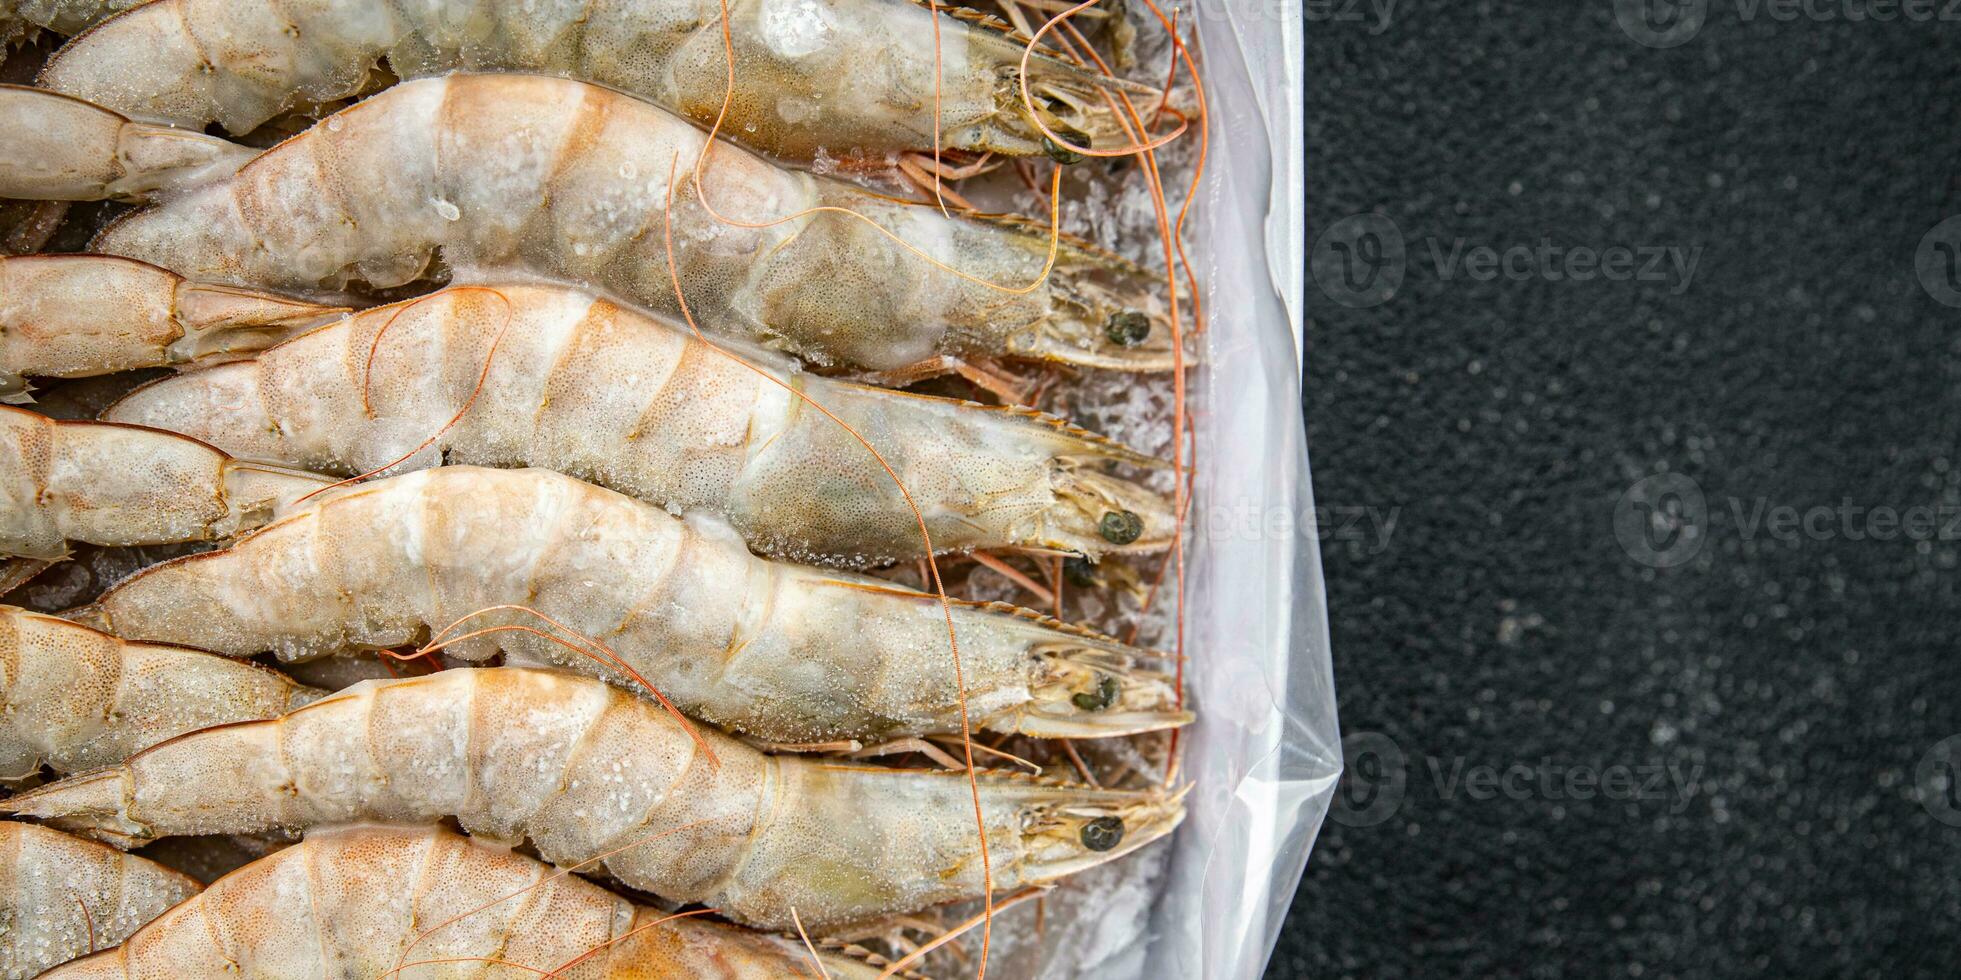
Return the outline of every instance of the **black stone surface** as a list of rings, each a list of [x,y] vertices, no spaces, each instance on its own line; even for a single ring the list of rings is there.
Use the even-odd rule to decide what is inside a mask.
[[[1532,977],[1953,976],[1961,959],[1961,822],[1946,739],[1960,733],[1961,309],[1942,304],[1961,220],[1928,240],[1925,276],[1915,263],[1924,238],[1961,206],[1961,7],[1937,0],[1932,20],[1851,18],[1901,4],[1710,0],[1699,32],[1674,48],[1644,46],[1616,21],[1617,2],[1397,2],[1380,30],[1377,5],[1313,7],[1307,26],[1308,235],[1313,268],[1350,301],[1339,261],[1379,254],[1348,216],[1371,211],[1391,219],[1405,244],[1401,289],[1379,306],[1344,307],[1309,279],[1307,425],[1319,505],[1396,515],[1385,546],[1336,534],[1324,544],[1341,715],[1353,752],[1345,799],[1316,846],[1268,977]],[[1701,249],[1692,278],[1550,281],[1534,258],[1483,282],[1435,257],[1544,242],[1560,247]],[[1573,799],[1569,772],[1612,781],[1620,766],[1632,784]],[[1891,533],[1878,509],[1933,523]],[[1774,525],[1779,508],[1818,515],[1792,529]],[[1502,781],[1479,799],[1477,771]]]

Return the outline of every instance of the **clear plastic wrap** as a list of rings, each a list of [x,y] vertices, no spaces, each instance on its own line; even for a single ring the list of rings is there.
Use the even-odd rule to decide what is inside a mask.
[[[1323,586],[1300,398],[1303,265],[1302,12],[1298,0],[1203,0],[1195,7],[1214,139],[1193,217],[1192,254],[1207,301],[1207,343],[1194,383],[1197,474],[1194,538],[1188,555],[1188,675],[1201,720],[1190,732],[1183,769],[1194,781],[1188,820],[1172,843],[1171,861],[1137,976],[1243,980],[1261,975],[1342,771]]]

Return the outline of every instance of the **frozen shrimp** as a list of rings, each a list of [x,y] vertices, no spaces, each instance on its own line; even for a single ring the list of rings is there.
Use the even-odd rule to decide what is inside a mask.
[[[273,670],[209,653],[168,646],[128,642],[71,622],[0,604],[0,781],[28,776],[45,764],[59,772],[73,772],[119,762],[141,749],[188,731],[235,721],[273,717],[291,710],[325,693],[298,685]]]
[[[595,885],[510,850],[434,827],[366,826],[314,830],[304,841],[237,870],[138,930],[118,949],[100,953],[46,975],[49,980],[116,980],[155,976],[277,980],[297,976],[365,978],[440,976],[466,979],[540,974],[579,980],[669,978],[877,980],[883,963],[862,950],[834,947],[811,952],[797,941],[634,904]]]
[[[200,890],[197,881],[145,859],[40,826],[0,820],[0,980],[24,980],[78,956],[118,945],[139,927]]]
[[[231,173],[255,156],[255,150],[193,131],[135,122],[117,113],[75,98],[44,90],[13,85],[0,85],[0,131],[9,134],[0,144],[0,196],[18,199],[69,201],[116,200],[140,203],[165,190],[187,188]]]
[[[600,0],[549,3],[467,0],[355,0],[300,4],[258,0],[161,0],[106,24],[56,53],[39,82],[143,118],[201,130],[213,122],[242,134],[277,116],[360,94],[377,85],[380,62],[402,78],[481,69],[531,71],[611,85],[707,124],[721,111],[729,69],[720,0]],[[1126,143],[1106,91],[1150,91],[1036,53],[1026,60],[1031,100],[1023,102],[1020,83],[1025,42],[971,16],[955,16],[904,0],[732,0],[727,4],[734,82],[725,132],[763,152],[807,161],[824,149],[837,158],[877,160],[905,151],[945,149],[1072,158],[1037,127],[1035,119],[1074,143]]]
[[[240,657],[271,651],[286,660],[303,660],[355,649],[385,649],[492,629],[442,648],[458,658],[567,664],[644,693],[643,679],[696,718],[773,743],[808,744],[960,733],[962,716],[947,637],[949,614],[956,629],[973,727],[1051,737],[1098,737],[1174,727],[1189,721],[1167,677],[1136,665],[1141,653],[1112,640],[1003,605],[958,603],[946,612],[934,597],[877,579],[756,558],[726,526],[705,517],[682,521],[657,508],[550,471],[448,466],[380,480],[325,495],[225,549],[183,557],[141,571],[71,616],[128,639],[182,644]],[[547,626],[518,603],[611,650],[618,664],[506,625]]]
[[[1106,462],[1154,465],[1156,461],[1034,412],[905,394],[795,373],[785,359],[746,349],[739,354],[759,371],[695,338],[684,328],[566,287],[455,287],[410,302],[370,309],[246,360],[165,380],[136,391],[102,417],[190,434],[239,457],[288,463],[321,473],[362,474],[400,461],[548,467],[663,506],[711,512],[732,524],[757,550],[799,560],[851,565],[885,563],[924,555],[917,517],[890,478],[840,420],[870,440],[912,493],[938,551],[1018,547],[1091,555],[1158,550],[1168,545],[1174,521],[1167,499],[1096,468]],[[818,412],[795,394],[799,390],[837,418]]]
[[[270,149],[238,172],[121,219],[97,238],[96,249],[149,261],[199,281],[317,294],[394,288],[422,280],[506,278],[515,269],[605,290],[663,313],[678,312],[666,240],[671,231],[674,267],[689,309],[705,327],[796,354],[813,363],[894,373],[952,359],[1007,357],[1132,370],[1168,370],[1172,360],[1168,330],[1150,277],[1116,258],[1064,242],[1048,276],[1049,240],[1001,221],[957,217],[872,194],[843,182],[785,170],[745,151],[717,143],[695,182],[690,175],[707,137],[686,121],[617,91],[565,79],[526,75],[454,75],[399,84]],[[814,208],[849,208],[945,265],[938,268],[857,216]]]
[[[408,823],[453,817],[472,835],[531,843],[545,860],[565,867],[594,861],[623,883],[680,902],[700,902],[744,924],[785,931],[801,924],[820,931],[982,894],[981,826],[997,890],[1036,885],[1115,859],[1169,833],[1183,816],[1180,797],[1160,791],[1103,790],[987,771],[977,772],[977,803],[966,772],[897,769],[766,754],[711,731],[691,735],[663,708],[596,681],[563,672],[504,667],[445,671],[423,677],[358,685],[275,720],[242,723],[192,733],[137,754],[127,762],[0,800],[0,808],[124,844],[178,834],[245,833],[365,821]]]
[[[69,378],[217,360],[255,352],[299,331],[331,320],[340,310],[255,291],[193,283],[155,266],[119,257],[66,254],[0,258],[0,398],[26,400],[26,376]]]
[[[322,478],[277,466],[236,460],[196,439],[137,426],[97,422],[57,421],[27,410],[0,406],[0,554],[47,561],[64,559],[70,542],[118,546],[221,540],[266,522],[283,506],[329,483]]]

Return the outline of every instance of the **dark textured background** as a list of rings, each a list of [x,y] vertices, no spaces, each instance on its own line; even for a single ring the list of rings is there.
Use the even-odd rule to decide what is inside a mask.
[[[1961,731],[1956,527],[1920,540],[1872,540],[1860,513],[1780,536],[1748,523],[1757,507],[1961,507],[1961,310],[1937,304],[1915,275],[1915,246],[1961,204],[1961,21],[1885,24],[1845,19],[1778,21],[1749,0],[1713,0],[1698,37],[1666,51],[1634,43],[1606,0],[1396,2],[1387,28],[1341,20],[1342,0],[1307,23],[1308,241],[1370,210],[1394,220],[1409,248],[1402,290],[1375,308],[1343,308],[1309,282],[1307,425],[1319,505],[1397,514],[1386,548],[1332,534],[1325,557],[1343,732],[1368,752],[1313,853],[1269,977],[1951,975],[1961,963],[1961,838],[1934,744]],[[1538,244],[1702,247],[1699,267],[1685,292],[1668,283],[1443,280],[1429,246]],[[1642,476],[1685,473],[1706,498],[1669,511],[1702,545],[1687,565],[1656,570],[1632,559],[1613,531],[1617,501]],[[1694,783],[1631,799],[1565,799],[1564,768],[1671,767]],[[1452,772],[1561,766],[1556,785],[1513,778],[1517,793],[1476,800]],[[1398,754],[1406,780],[1400,804],[1389,798]]]

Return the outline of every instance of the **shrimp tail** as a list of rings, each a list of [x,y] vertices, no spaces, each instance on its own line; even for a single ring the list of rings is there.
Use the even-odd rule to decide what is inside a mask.
[[[80,774],[17,794],[0,802],[0,812],[37,819],[57,829],[126,850],[148,841],[147,829],[127,817],[130,800],[128,770],[122,766],[111,766]]]
[[[49,91],[17,85],[0,85],[0,129],[16,135],[0,146],[0,196],[19,199],[69,201],[116,200],[141,202],[161,191],[193,186],[231,174],[256,154],[252,149],[197,132],[141,123],[87,101]]]
[[[325,306],[259,291],[220,285],[186,282],[179,287],[177,313],[186,333],[168,349],[174,363],[201,363],[252,354],[297,334],[329,323],[350,311],[344,307]]]

